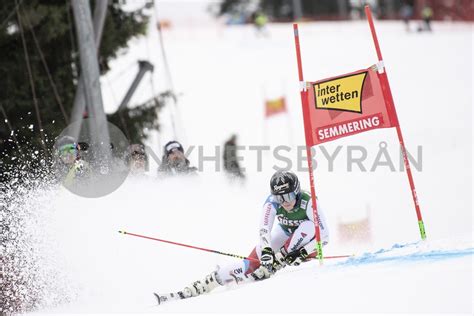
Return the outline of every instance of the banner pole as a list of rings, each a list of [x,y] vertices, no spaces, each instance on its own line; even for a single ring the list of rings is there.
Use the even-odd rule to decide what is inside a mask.
[[[315,224],[316,250],[319,261],[322,265],[323,259],[322,246],[320,234],[319,219],[317,205],[317,201],[315,191],[313,170],[311,146],[312,144],[312,137],[309,119],[309,110],[307,100],[307,92],[306,83],[304,82],[303,75],[298,28],[298,23],[293,23],[297,62],[300,88],[300,93],[302,105],[304,125],[306,146],[307,159],[308,163],[312,205],[313,211],[313,216],[315,220]]]
[[[390,87],[386,70],[383,64],[383,59],[376,32],[371,12],[369,5],[365,5],[365,12],[367,17],[380,66],[382,68],[381,72],[379,69],[379,75],[381,82],[384,97],[392,113],[390,114],[391,118],[393,117],[399,141],[400,147],[401,148],[405,167],[409,182],[417,216],[419,229],[421,237],[424,241],[426,238],[426,234],[421,212],[418,199],[412,174],[409,161],[407,157],[406,149],[403,137],[394,103]]]

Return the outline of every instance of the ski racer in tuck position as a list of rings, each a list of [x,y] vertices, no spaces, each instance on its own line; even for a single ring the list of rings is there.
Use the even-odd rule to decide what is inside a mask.
[[[223,267],[219,268],[208,275],[202,280],[195,281],[181,291],[167,294],[154,294],[160,304],[168,300],[183,299],[207,293],[218,287],[233,282],[242,282],[264,280],[286,265],[298,265],[302,262],[316,256],[315,223],[312,207],[311,194],[300,190],[300,183],[295,173],[283,171],[277,171],[270,180],[271,193],[266,200],[263,206],[263,213],[260,221],[259,242],[249,256],[252,260],[245,260]],[[327,245],[329,238],[329,232],[322,212],[318,202],[318,221],[320,229],[322,245]],[[274,226],[275,218],[279,224]]]

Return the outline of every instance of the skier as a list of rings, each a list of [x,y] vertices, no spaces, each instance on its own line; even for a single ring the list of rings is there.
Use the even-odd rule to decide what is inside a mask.
[[[423,23],[419,26],[418,30],[419,32],[423,31],[427,31],[431,32],[432,31],[431,26],[431,21],[433,17],[433,9],[429,6],[425,5],[422,10],[421,12],[422,20],[423,18]]]
[[[404,0],[403,3],[402,7],[400,9],[400,16],[404,22],[406,29],[407,32],[410,32],[410,21],[413,16],[414,12],[414,5],[413,0]]]
[[[158,169],[158,174],[161,178],[162,176],[181,175],[197,175],[197,167],[190,167],[190,161],[186,158],[184,154],[184,150],[182,146],[179,142],[175,141],[169,141],[164,147],[164,154],[161,163]]]
[[[255,12],[251,15],[251,19],[254,26],[255,26],[256,34],[258,36],[268,37],[269,35],[268,28],[267,30],[266,26],[268,22],[268,18],[264,13],[260,12]]]
[[[305,191],[300,191],[300,184],[296,175],[292,172],[278,171],[271,177],[270,184],[271,193],[266,200],[263,206],[263,212],[261,217],[259,233],[260,237],[258,245],[254,248],[249,257],[255,260],[245,260],[217,269],[203,279],[194,282],[179,292],[162,295],[154,293],[159,304],[165,301],[175,299],[182,299],[196,296],[209,292],[217,287],[233,282],[237,283],[262,280],[270,277],[277,271],[287,265],[297,265],[316,256],[315,223],[312,207],[311,194]],[[329,238],[329,232],[321,209],[318,203],[318,221],[320,229],[322,245],[327,245]],[[276,218],[279,224],[272,227]]]
[[[58,175],[66,186],[76,183],[78,179],[85,179],[90,172],[89,164],[81,158],[80,153],[81,150],[87,150],[87,143],[82,143],[78,144],[72,136],[61,136],[55,142],[56,168]]]

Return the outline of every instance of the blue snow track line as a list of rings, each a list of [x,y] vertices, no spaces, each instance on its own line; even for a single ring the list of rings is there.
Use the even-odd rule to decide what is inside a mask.
[[[343,262],[335,264],[335,266],[340,267],[370,264],[388,262],[405,262],[430,261],[434,261],[458,258],[466,256],[474,256],[474,248],[451,250],[427,250],[423,251],[419,250],[415,250],[415,252],[404,254],[391,254],[391,250],[396,248],[393,248],[389,250],[383,249],[373,253],[366,253],[362,255],[350,258]]]

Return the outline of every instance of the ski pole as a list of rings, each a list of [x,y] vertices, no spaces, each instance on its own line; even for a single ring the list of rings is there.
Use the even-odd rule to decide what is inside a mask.
[[[171,244],[190,248],[204,251],[228,256],[237,258],[242,259],[259,262],[259,259],[248,257],[233,254],[225,253],[220,251],[194,246],[176,242],[161,239],[143,235],[133,233],[124,231],[117,231],[121,234],[133,236],[146,239],[162,242]],[[352,255],[338,255],[336,256],[325,256],[324,259],[331,259],[346,258],[354,256]]]
[[[237,258],[242,259],[259,262],[259,260],[255,258],[252,258],[233,254],[225,253],[220,251],[208,249],[200,247],[185,244],[166,240],[161,239],[147,236],[136,234],[124,231],[117,231],[122,234],[133,236],[141,238],[153,240],[157,241],[171,244],[190,248],[204,251],[228,256]]]

